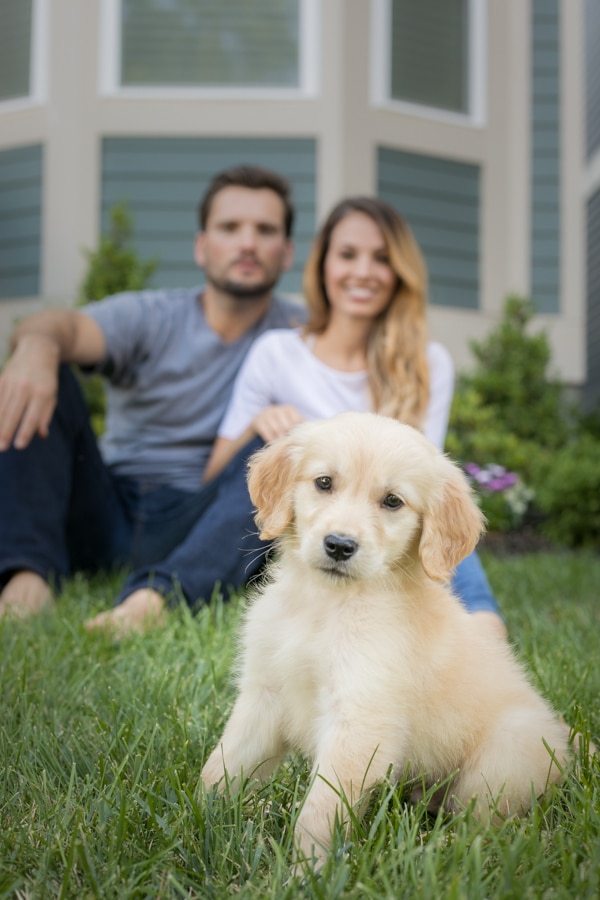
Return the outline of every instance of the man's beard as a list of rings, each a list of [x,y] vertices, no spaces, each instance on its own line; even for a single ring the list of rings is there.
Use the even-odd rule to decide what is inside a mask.
[[[225,278],[216,277],[205,270],[206,281],[219,291],[228,294],[237,299],[257,299],[271,292],[279,279],[279,275],[266,278],[262,281],[254,284],[245,284]]]
[[[204,276],[209,284],[222,293],[228,294],[238,300],[256,300],[271,292],[279,280],[281,273],[279,269],[275,273],[263,270],[263,280],[253,284],[249,284],[229,278],[224,274],[212,272],[210,265],[204,266]]]

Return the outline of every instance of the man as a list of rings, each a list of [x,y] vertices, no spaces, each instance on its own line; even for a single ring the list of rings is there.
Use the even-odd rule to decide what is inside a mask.
[[[238,369],[253,340],[266,329],[292,325],[302,320],[302,309],[273,296],[275,284],[294,259],[291,238],[293,214],[287,181],[267,170],[244,166],[222,172],[210,185],[200,207],[200,229],[195,242],[195,260],[204,271],[206,283],[202,290],[147,291],[120,295],[78,310],[53,310],[28,317],[16,328],[10,343],[11,353],[0,378],[0,614],[33,615],[50,601],[52,588],[76,569],[95,569],[125,562],[138,568],[125,585],[120,605],[88,622],[88,627],[108,626],[122,632],[138,629],[160,616],[166,597],[181,593],[190,604],[209,597],[216,580],[238,587],[252,570],[239,550],[253,526],[250,516],[242,521],[231,507],[243,467],[235,466],[232,483],[226,474],[202,487],[203,472]],[[82,397],[67,363],[103,373],[108,378],[106,430],[99,454]],[[222,533],[219,558],[202,559],[203,535],[209,527],[212,539]]]

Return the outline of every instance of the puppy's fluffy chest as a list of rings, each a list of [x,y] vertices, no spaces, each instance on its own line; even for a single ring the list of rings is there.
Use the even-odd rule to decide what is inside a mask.
[[[368,656],[371,648],[376,648],[379,665],[385,665],[386,644],[389,653],[396,659],[409,645],[408,635],[403,639],[402,630],[409,632],[411,627],[408,619],[403,620],[403,599],[391,590],[369,591],[359,582],[347,581],[316,572],[295,572],[291,570],[280,576],[276,582],[268,585],[261,596],[250,606],[247,617],[246,642],[251,647],[256,640],[266,641],[266,655],[275,658],[286,655],[288,660],[297,656],[304,667],[309,667],[324,674],[332,668],[329,661],[334,653],[342,663],[346,652],[356,657]]]
[[[366,596],[362,584],[343,584],[320,573],[307,573],[304,569],[301,587],[291,570],[272,583],[249,608],[243,638],[245,663],[240,686],[253,684],[279,696],[287,728],[286,742],[310,754],[314,753],[320,727],[333,718],[343,719],[346,705],[354,711],[363,707],[365,716],[370,717],[381,705],[387,718],[390,714],[390,686],[410,685],[408,674],[411,663],[411,627],[408,622],[402,623],[402,604],[392,592],[383,590],[374,595],[372,591]]]

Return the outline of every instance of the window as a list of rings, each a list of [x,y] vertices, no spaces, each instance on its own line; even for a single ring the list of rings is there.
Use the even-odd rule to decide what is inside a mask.
[[[379,87],[376,98],[379,103],[408,105],[420,111],[479,121],[482,117],[483,91],[484,0],[375,0],[375,13],[373,59],[380,60]]]
[[[305,39],[308,33],[313,34],[318,11],[318,0],[109,0],[104,4],[108,12],[105,46],[113,58],[109,66],[111,70],[104,82],[109,91],[188,90],[223,91],[237,94],[260,91],[312,93],[316,53],[313,41]]]
[[[5,0],[0,7],[0,100],[7,100],[27,97],[30,93],[31,26],[32,20],[32,0]]]
[[[585,0],[585,48],[586,70],[586,119],[587,155],[589,159],[600,150],[600,6],[596,0]]]
[[[481,169],[478,165],[380,146],[377,151],[377,194],[392,204],[406,217],[424,254],[428,270],[430,299],[434,304],[465,309],[478,309],[480,304]]]
[[[43,152],[41,144],[0,150],[0,298],[13,298],[38,295],[40,291],[42,229]]]
[[[41,53],[44,48],[46,0],[3,0],[0,4],[0,103],[15,101],[40,101],[42,92],[41,85],[42,67]]]

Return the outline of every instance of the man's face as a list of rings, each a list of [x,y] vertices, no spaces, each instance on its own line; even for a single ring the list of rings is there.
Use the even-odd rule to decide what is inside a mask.
[[[293,259],[292,242],[285,236],[284,205],[279,196],[270,189],[251,189],[234,185],[220,190],[214,198],[205,229],[196,236],[195,259],[198,265],[204,269],[207,282],[215,288],[236,298],[258,298],[270,292],[284,271],[290,267]]]

